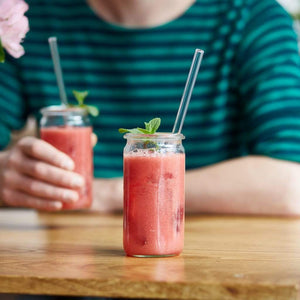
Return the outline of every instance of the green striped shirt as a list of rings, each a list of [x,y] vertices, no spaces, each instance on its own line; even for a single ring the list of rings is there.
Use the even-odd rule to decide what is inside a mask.
[[[18,60],[8,58],[0,67],[0,143],[2,150],[9,141],[10,131],[21,128],[29,113],[39,118],[40,107],[59,103],[59,96],[48,44],[48,36],[57,36],[68,99],[72,99],[72,90],[89,90],[88,104],[97,105],[102,113],[92,120],[95,133],[100,137],[94,151],[95,177],[114,177],[122,175],[122,152],[125,142],[118,132],[119,127],[129,128],[143,126],[143,122],[159,116],[162,120],[161,130],[171,132],[195,48],[203,49],[205,54],[197,80],[183,129],[185,137],[186,161],[187,169],[198,168],[245,155],[264,155],[276,158],[300,162],[300,64],[295,33],[292,28],[292,21],[288,14],[273,0],[197,0],[186,12],[176,19],[163,25],[147,29],[128,29],[109,24],[97,17],[84,0],[28,0],[30,8],[27,14],[30,22],[30,30],[24,42],[26,54]]]

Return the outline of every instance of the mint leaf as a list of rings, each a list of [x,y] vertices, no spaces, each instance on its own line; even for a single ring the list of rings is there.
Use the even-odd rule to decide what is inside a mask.
[[[142,134],[144,133],[137,128],[133,129],[129,129],[119,128],[119,132],[122,133],[129,133],[138,134]]]
[[[84,105],[84,101],[87,96],[88,96],[89,92],[87,91],[80,92],[80,91],[73,90],[73,92],[72,90],[74,96],[78,102],[79,106],[80,106]]]
[[[118,131],[120,132],[118,133],[126,133],[131,132],[127,129],[121,128],[120,127]]]
[[[149,123],[150,132],[153,134],[154,133],[157,131],[161,123],[161,119],[159,118],[156,118],[152,119]]]
[[[4,63],[5,59],[5,53],[1,42],[1,38],[0,41],[0,63]]]
[[[149,133],[151,131],[150,126],[150,122],[144,122],[145,126],[145,128]]]
[[[161,123],[161,119],[159,118],[155,118],[148,122],[144,122],[145,126],[145,128],[141,128],[139,127],[131,129],[119,128],[119,132],[121,133],[125,133],[142,134],[154,134],[158,129]]]
[[[138,129],[141,133],[146,134],[150,134],[150,133],[147,129],[139,128],[138,126],[137,131]]]
[[[90,114],[94,117],[97,117],[99,114],[99,109],[95,106],[89,105],[85,105],[86,108],[89,114]]]
[[[78,105],[68,105],[71,107],[76,107],[76,106],[81,108],[85,108],[88,112],[90,114],[94,117],[98,116],[99,114],[99,110],[96,106],[90,105],[88,105],[84,104],[84,102],[89,93],[88,91],[84,91],[80,92],[80,91],[73,90],[72,92],[78,103]]]

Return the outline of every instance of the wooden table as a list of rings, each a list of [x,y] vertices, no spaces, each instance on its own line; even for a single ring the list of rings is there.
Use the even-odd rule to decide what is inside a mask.
[[[0,293],[20,293],[29,294],[93,296],[167,299],[248,299],[262,300],[275,299],[279,300],[300,299],[300,219],[287,219],[248,217],[213,216],[192,216],[187,218],[185,248],[182,256],[171,258],[134,258],[126,257],[122,249],[122,217],[88,213],[39,213],[29,210],[0,209]]]

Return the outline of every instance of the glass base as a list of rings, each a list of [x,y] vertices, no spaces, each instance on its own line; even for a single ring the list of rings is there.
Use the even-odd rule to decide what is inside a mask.
[[[177,256],[180,254],[168,254],[164,255],[131,255],[132,257],[143,258],[157,258],[170,257]]]

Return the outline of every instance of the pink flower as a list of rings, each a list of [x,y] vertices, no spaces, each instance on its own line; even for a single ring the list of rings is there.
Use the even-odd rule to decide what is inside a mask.
[[[29,31],[29,25],[27,17],[23,15],[28,9],[28,4],[23,0],[0,0],[0,37],[3,48],[11,55],[16,58],[18,58],[24,54],[24,49],[20,44],[28,31]]]

